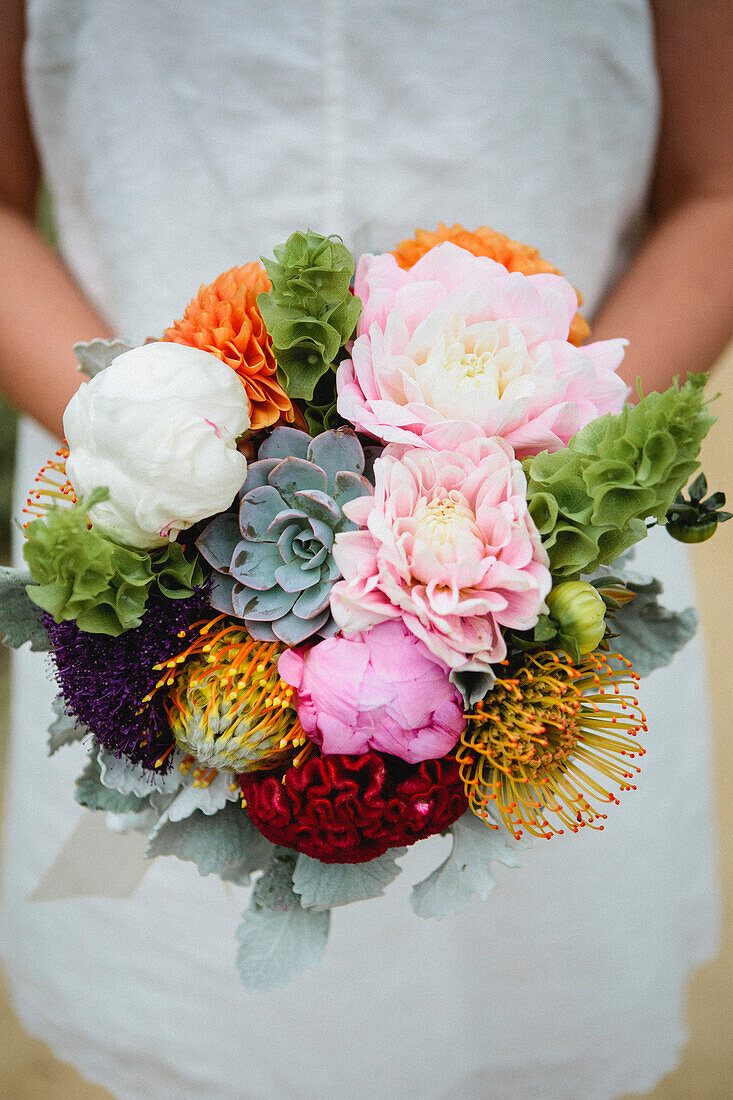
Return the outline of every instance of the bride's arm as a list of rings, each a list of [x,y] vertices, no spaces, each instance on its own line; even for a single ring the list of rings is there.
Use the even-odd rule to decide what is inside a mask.
[[[33,416],[58,436],[61,431],[61,417],[64,407],[82,379],[76,370],[72,346],[76,341],[109,335],[107,327],[91,306],[59,259],[46,247],[33,225],[39,170],[25,106],[22,77],[22,54],[24,35],[22,0],[11,0],[0,8],[0,219],[0,390],[10,403]]]
[[[640,376],[645,391],[666,388],[674,376],[709,368],[733,334],[733,49],[733,5],[722,0],[654,0],[658,62],[662,92],[662,124],[652,202],[653,230],[638,256],[609,298],[592,328],[594,339],[624,334],[631,340],[622,372],[630,383]]]

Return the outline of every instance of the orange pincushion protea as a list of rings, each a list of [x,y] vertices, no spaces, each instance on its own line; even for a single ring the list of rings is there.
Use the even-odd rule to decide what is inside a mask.
[[[294,419],[293,405],[276,378],[277,367],[265,325],[256,304],[257,296],[271,287],[267,274],[259,263],[253,262],[232,269],[222,274],[210,286],[202,286],[197,295],[187,306],[183,317],[166,330],[164,339],[196,347],[213,354],[232,367],[241,378],[250,401],[251,430],[256,431],[273,425],[282,417],[289,421]]]
[[[35,519],[44,518],[51,509],[63,505],[73,506],[77,501],[73,487],[66,474],[66,461],[69,455],[65,441],[61,448],[43,465],[35,479],[35,487],[30,490],[23,513],[29,517],[23,524],[24,529]]]
[[[439,244],[449,241],[477,256],[486,256],[500,263],[510,271],[529,275],[541,273],[562,274],[559,270],[541,256],[539,250],[511,239],[487,226],[480,227],[474,231],[467,230],[459,222],[450,227],[440,222],[435,232],[416,228],[415,237],[403,240],[392,252],[401,268],[408,270],[428,251]],[[568,341],[579,347],[590,336],[590,326],[577,312],[571,324]],[[579,293],[579,305],[583,301]]]

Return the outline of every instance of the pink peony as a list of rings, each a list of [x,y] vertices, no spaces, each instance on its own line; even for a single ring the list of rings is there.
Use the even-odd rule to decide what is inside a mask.
[[[453,749],[465,725],[460,692],[449,682],[448,671],[400,621],[382,623],[360,637],[349,639],[336,635],[306,650],[285,650],[279,661],[279,675],[297,690],[297,711],[305,733],[328,754],[360,755],[372,749],[391,754],[411,763],[443,757]]]
[[[344,505],[344,513],[363,529],[337,534],[333,555],[343,577],[332,589],[331,606],[337,624],[345,634],[366,630],[385,619],[399,619],[454,671],[486,671],[507,654],[501,627],[528,630],[536,624],[551,586],[548,558],[526,506],[526,482],[521,466],[503,440],[485,438],[474,425],[445,425],[430,430],[433,450],[389,445],[375,464],[375,493]]]
[[[359,429],[381,440],[428,447],[427,427],[450,422],[475,424],[484,435],[504,437],[521,457],[565,446],[572,435],[588,422],[608,412],[620,411],[628,389],[615,372],[623,357],[626,341],[619,339],[591,343],[579,349],[568,342],[569,328],[579,303],[571,284],[560,275],[513,273],[487,257],[477,257],[449,242],[429,250],[410,270],[401,269],[392,254],[362,256],[357,267],[355,289],[364,304],[351,357],[340,364],[337,374],[338,412]]]

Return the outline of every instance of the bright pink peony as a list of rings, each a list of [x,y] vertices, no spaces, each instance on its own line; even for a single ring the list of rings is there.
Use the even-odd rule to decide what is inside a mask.
[[[551,274],[524,275],[512,272],[486,257],[477,257],[449,242],[429,250],[410,270],[401,269],[392,254],[362,256],[357,267],[355,289],[364,304],[351,357],[340,364],[337,374],[338,412],[359,429],[382,441],[429,447],[427,426],[457,421],[476,425],[484,435],[504,437],[521,457],[565,446],[572,435],[588,422],[608,412],[620,411],[628,389],[615,372],[623,357],[626,340],[599,341],[580,348],[568,343],[568,332],[579,303],[574,289],[562,276]]]
[[[525,477],[508,444],[499,439],[486,439],[474,425],[445,425],[431,429],[431,449],[388,446],[375,464],[375,493],[344,505],[345,514],[363,529],[337,534],[333,555],[344,579],[333,587],[331,601],[333,616],[344,634],[363,631],[386,619],[398,619],[453,670],[484,671],[507,655],[501,627],[529,630],[536,624],[551,586],[548,558],[527,508]]]
[[[328,754],[360,755],[371,749],[381,751],[413,763],[445,757],[457,743],[465,724],[460,692],[449,681],[447,669],[399,620],[380,624],[362,636],[353,638],[331,637],[305,650],[286,650],[279,659],[279,675],[296,689],[297,712],[305,733]]]

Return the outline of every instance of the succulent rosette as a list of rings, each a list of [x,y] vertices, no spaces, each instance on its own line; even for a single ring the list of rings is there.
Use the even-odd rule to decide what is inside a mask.
[[[535,627],[551,585],[549,561],[526,505],[526,482],[520,465],[504,441],[484,438],[475,428],[472,438],[464,439],[454,425],[433,431],[434,450],[388,446],[375,464],[375,494],[349,503],[345,512],[361,529],[338,534],[334,554],[344,579],[335,585],[331,602],[335,620],[345,634],[366,630],[385,620],[399,620],[452,670],[482,672],[506,657],[505,627],[523,631]]]
[[[616,373],[624,352],[625,340],[601,341],[578,347],[567,340],[578,305],[577,292],[560,274],[547,273],[528,275],[508,272],[505,266],[446,242],[430,250],[407,271],[390,254],[362,256],[357,267],[355,289],[363,304],[350,359],[343,360],[337,372],[338,412],[360,430],[383,441],[430,447],[427,428],[449,421],[478,426],[485,436],[505,438],[521,456],[564,447],[574,433],[601,414],[620,411],[628,389]]]
[[[229,514],[215,518],[198,538],[197,547],[217,573],[211,595],[213,606],[243,620],[251,636],[259,640],[278,640],[292,646],[331,629],[330,593],[340,573],[332,552],[337,534],[356,528],[343,509],[351,501],[371,492],[371,485],[363,476],[365,454],[355,434],[350,429],[329,430],[312,439],[305,432],[283,427],[275,429],[259,448],[258,460],[250,465],[241,493],[239,521]]]
[[[661,607],[661,584],[626,573],[624,554],[656,524],[687,541],[707,539],[730,515],[698,469],[700,446],[712,422],[701,374],[623,408],[627,388],[617,374],[625,340],[591,342],[575,288],[535,249],[485,227],[441,226],[399,243],[394,253],[355,259],[340,237],[295,231],[270,260],[235,267],[201,289],[161,339],[136,348],[119,339],[76,345],[80,368],[92,379],[72,398],[65,415],[66,444],[43,466],[27,499],[24,556],[29,571],[0,568],[0,639],[50,651],[59,690],[48,750],[84,740],[90,756],[76,786],[76,801],[148,836],[147,856],[174,855],[239,886],[258,876],[239,930],[238,969],[248,989],[271,989],[317,962],[325,947],[331,908],[379,896],[398,874],[408,845],[444,833],[452,845],[443,863],[412,889],[409,902],[420,917],[443,917],[493,889],[492,861],[516,867],[515,843],[526,834],[547,838],[598,824],[636,780],[645,719],[639,705],[639,678],[667,663],[695,631],[695,613]]]

